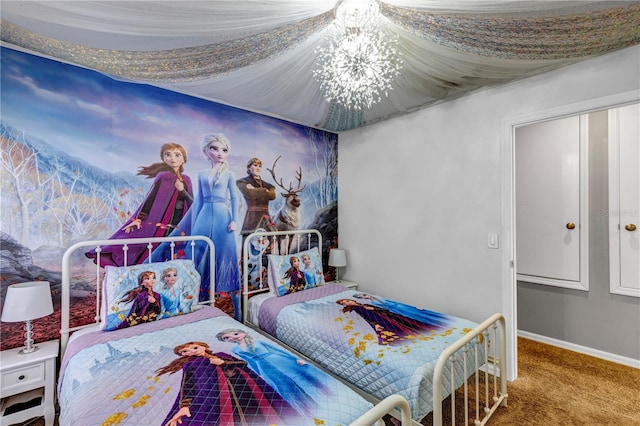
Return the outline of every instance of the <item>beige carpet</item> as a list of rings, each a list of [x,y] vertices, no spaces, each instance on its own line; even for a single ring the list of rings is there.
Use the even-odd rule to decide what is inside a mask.
[[[620,426],[640,426],[640,370],[519,337],[518,342],[518,379],[508,385],[508,407],[501,407],[488,424],[491,426],[567,426],[571,425]],[[36,419],[24,425],[40,426],[44,424],[43,419]],[[430,426],[430,415],[422,423]],[[450,399],[443,402],[449,407]],[[446,416],[448,408],[443,411]]]
[[[508,385],[509,398],[508,407],[495,415],[490,424],[494,426],[531,425],[606,425],[624,426],[640,425],[640,370],[586,355],[566,350],[519,337],[518,342],[518,379]]]
[[[640,370],[586,355],[518,337],[518,379],[508,384],[508,406],[499,408],[488,424],[492,426],[524,426],[528,425],[553,426],[586,425],[607,426],[640,426]],[[450,405],[450,399],[444,400],[444,410],[445,424],[451,424],[451,418],[446,411]],[[424,425],[431,425],[431,415],[422,420]],[[455,424],[465,424],[462,419]]]

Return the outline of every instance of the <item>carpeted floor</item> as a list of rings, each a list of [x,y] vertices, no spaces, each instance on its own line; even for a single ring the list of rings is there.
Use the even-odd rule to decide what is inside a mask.
[[[640,426],[640,370],[526,339],[518,337],[518,379],[508,384],[508,407],[501,407],[488,424],[492,426],[568,426],[572,425],[621,426]],[[44,419],[35,419],[21,426],[44,426]],[[422,423],[429,426],[429,415]]]
[[[621,426],[640,426],[640,370],[575,352],[523,338],[518,338],[518,379],[508,384],[508,406],[499,408],[488,423],[491,426],[568,426],[572,425]],[[451,424],[451,417],[448,413],[450,397],[444,401],[443,415],[446,425]],[[431,425],[431,415],[422,420],[424,425]],[[463,418],[455,424],[464,424]],[[461,408],[455,408],[458,412],[462,412]]]
[[[508,385],[508,407],[497,412],[489,424],[493,426],[534,425],[587,425],[636,426],[640,425],[640,370],[597,358],[518,337],[518,379]]]

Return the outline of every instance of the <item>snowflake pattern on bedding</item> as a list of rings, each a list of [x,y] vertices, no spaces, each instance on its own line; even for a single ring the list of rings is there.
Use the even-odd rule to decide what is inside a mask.
[[[113,335],[115,340],[94,342],[88,347],[69,351],[70,361],[65,357],[59,390],[60,424],[102,424],[107,425],[126,424],[163,425],[187,406],[189,417],[182,415],[182,425],[274,424],[283,425],[348,424],[370,408],[371,404],[347,387],[311,364],[299,362],[293,354],[224,314],[189,323],[172,326],[171,319],[164,321],[170,327],[149,332],[146,325],[133,328],[141,331],[138,335],[124,334],[119,338],[120,331],[96,333]],[[268,352],[261,352],[257,361],[242,356],[242,352],[235,349],[236,343],[222,341],[215,335],[226,330],[240,330],[252,338],[252,344]],[[259,369],[271,350],[283,351],[278,357],[292,356],[293,371]],[[292,376],[310,374],[326,388],[329,392],[311,392],[307,382],[294,382]],[[94,338],[89,334],[72,342],[74,346],[82,345],[83,338],[88,341]],[[308,399],[298,404],[303,393]]]

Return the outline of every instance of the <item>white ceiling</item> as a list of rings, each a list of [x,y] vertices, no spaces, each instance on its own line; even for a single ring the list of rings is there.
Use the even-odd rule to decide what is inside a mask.
[[[313,76],[317,46],[326,44],[339,1],[232,0],[222,1],[1,1],[2,17],[2,45],[96,70],[120,79],[141,82],[303,124],[336,132],[347,130],[412,111],[485,87],[512,81],[640,43],[640,1],[522,1],[462,0],[392,0],[379,2],[384,30],[397,35],[403,66],[388,96],[370,108],[350,111],[325,99],[319,83]]]

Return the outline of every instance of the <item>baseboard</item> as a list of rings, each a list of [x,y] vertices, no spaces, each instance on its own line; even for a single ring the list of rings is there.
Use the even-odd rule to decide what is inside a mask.
[[[558,347],[576,352],[585,354],[616,363],[640,369],[640,360],[622,356],[599,350],[548,337],[525,331],[518,330],[518,336],[543,343]]]

